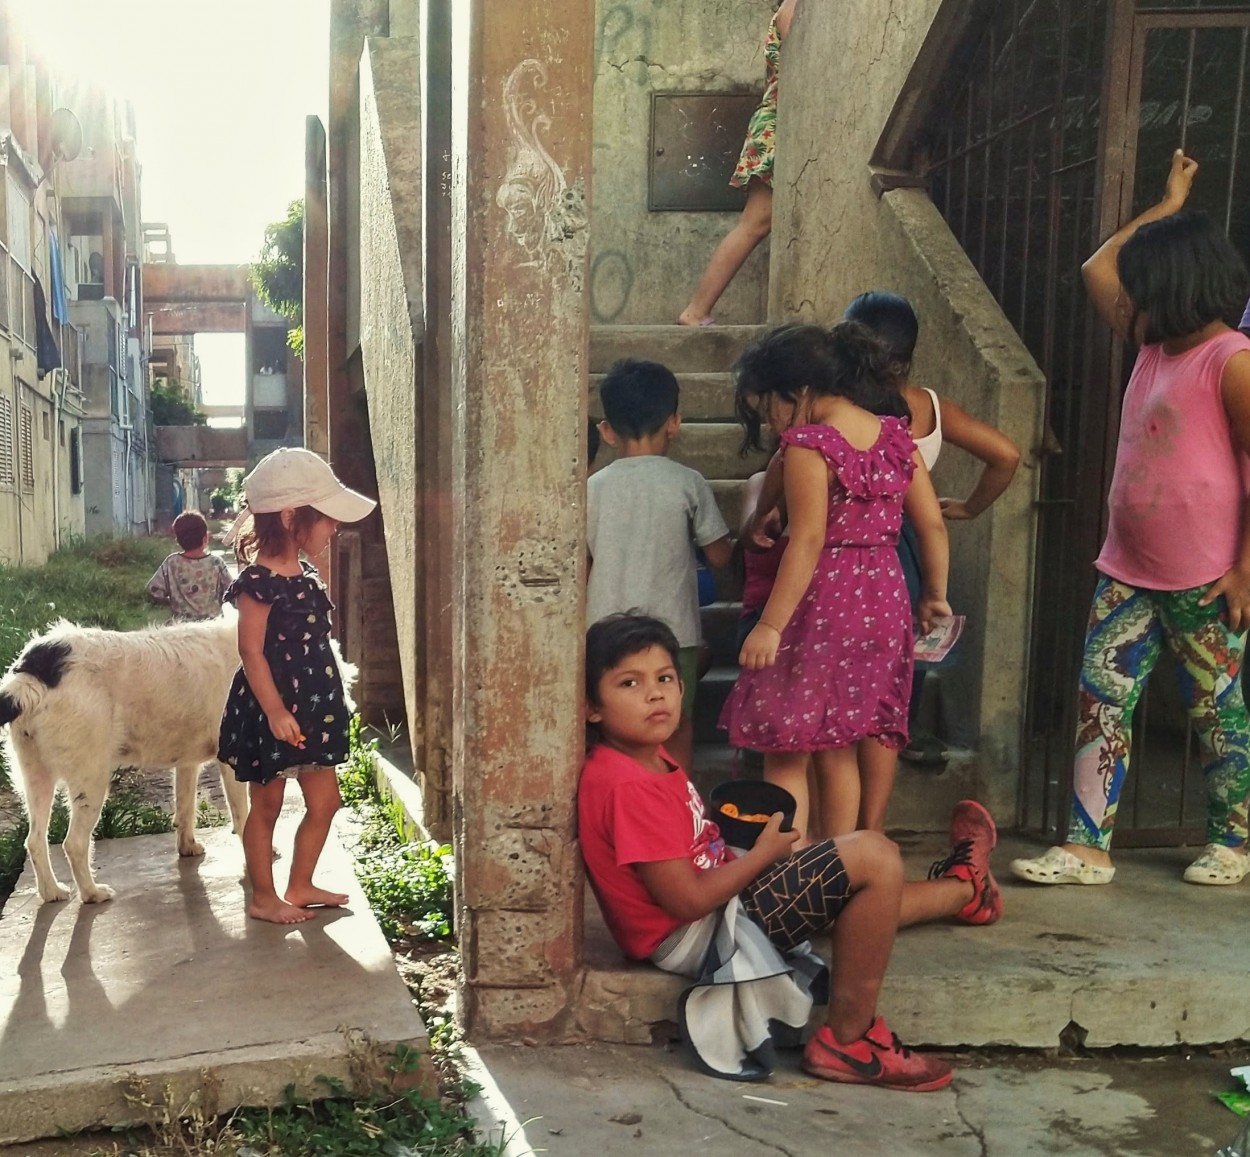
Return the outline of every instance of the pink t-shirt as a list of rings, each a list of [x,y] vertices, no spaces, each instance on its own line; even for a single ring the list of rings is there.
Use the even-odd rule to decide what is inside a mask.
[[[1212,582],[1228,571],[1239,554],[1243,503],[1250,490],[1250,457],[1237,446],[1221,397],[1221,381],[1226,364],[1235,353],[1250,350],[1250,338],[1230,330],[1174,357],[1159,344],[1147,345],[1139,352],[1125,395],[1114,472],[1108,497],[1109,521],[1106,539],[1095,565],[1100,572],[1130,585],[1155,590],[1183,590]]]

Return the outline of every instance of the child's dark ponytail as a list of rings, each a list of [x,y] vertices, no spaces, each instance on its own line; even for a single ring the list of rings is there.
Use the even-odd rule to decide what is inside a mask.
[[[834,371],[829,393],[845,397],[855,404],[876,414],[907,416],[907,409],[902,397],[898,362],[889,349],[866,325],[855,321],[843,321],[834,325],[829,332]]]

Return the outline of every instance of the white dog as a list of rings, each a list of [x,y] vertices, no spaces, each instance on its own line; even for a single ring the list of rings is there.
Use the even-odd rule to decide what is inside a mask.
[[[179,856],[204,854],[195,837],[198,770],[216,757],[220,720],[234,674],[239,666],[236,617],[230,616],[204,622],[178,624],[125,632],[79,627],[63,621],[31,640],[0,683],[0,726],[10,723],[7,750],[31,825],[26,843],[43,902],[65,900],[69,893],[53,873],[47,842],[48,823],[58,781],[66,784],[71,818],[64,849],[80,899],[86,904],[109,900],[115,891],[95,881],[89,863],[90,839],[103,807],[114,768],[175,768],[175,823]],[[222,764],[222,780],[235,832],[241,834],[248,812],[247,788]]]

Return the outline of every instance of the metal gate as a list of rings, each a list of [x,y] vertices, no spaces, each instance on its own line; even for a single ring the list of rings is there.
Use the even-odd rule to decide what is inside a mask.
[[[1092,564],[1105,529],[1105,496],[1113,463],[1121,394],[1128,367],[1124,351],[1087,308],[1079,267],[1100,238],[1160,197],[1171,149],[1184,146],[1202,166],[1191,202],[1221,219],[1241,251],[1250,256],[1250,91],[1247,79],[1250,8],[1202,4],[1137,6],[1133,0],[1002,0],[990,6],[952,58],[944,91],[925,130],[925,171],[934,201],[1047,377],[1048,388],[1039,507],[1037,563],[1019,811],[1021,825],[1061,839],[1066,825],[1082,636],[1095,577]],[[1120,803],[1117,844],[1201,842],[1205,800],[1194,744],[1167,656],[1161,660],[1135,718],[1133,767]]]

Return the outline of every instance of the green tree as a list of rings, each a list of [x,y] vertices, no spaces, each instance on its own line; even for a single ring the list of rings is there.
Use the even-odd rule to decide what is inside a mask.
[[[151,388],[149,403],[154,425],[159,426],[176,426],[205,425],[207,420],[194,404],[177,390],[157,383]]]
[[[251,281],[259,297],[273,310],[292,324],[287,337],[288,344],[297,355],[303,356],[303,327],[302,320],[304,204],[302,198],[290,202],[285,218],[266,227],[260,256],[250,267]]]

